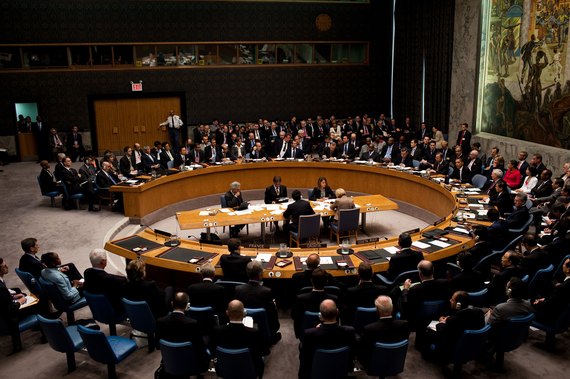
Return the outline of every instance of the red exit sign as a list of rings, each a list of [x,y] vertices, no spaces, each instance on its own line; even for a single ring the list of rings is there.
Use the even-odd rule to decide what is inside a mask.
[[[132,82],[131,83],[132,91],[135,92],[139,92],[143,91],[143,86],[142,81],[138,83]]]

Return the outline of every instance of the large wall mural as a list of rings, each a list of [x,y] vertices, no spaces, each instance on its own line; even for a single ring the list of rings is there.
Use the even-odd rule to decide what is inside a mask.
[[[481,59],[479,85],[478,130],[495,134],[562,148],[570,149],[570,70],[566,68],[570,63],[567,52],[570,10],[570,0],[484,0],[483,9],[483,30],[481,42]]]

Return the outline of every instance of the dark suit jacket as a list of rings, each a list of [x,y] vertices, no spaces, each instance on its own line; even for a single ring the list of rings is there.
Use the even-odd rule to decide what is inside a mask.
[[[42,193],[52,192],[55,191],[59,191],[60,186],[59,188],[56,184],[55,181],[55,177],[50,171],[43,169],[42,169],[39,176],[40,178],[40,186]]]
[[[465,133],[461,130],[460,130],[457,137],[456,144],[457,145],[461,146],[464,153],[467,153],[471,147],[471,143],[470,143],[472,135],[470,131],[466,130]]]
[[[300,294],[297,297],[291,312],[291,315],[293,319],[295,335],[298,339],[303,333],[303,319],[305,311],[318,312],[320,305],[323,300],[330,299],[336,302],[339,307],[338,297],[323,291],[311,291],[311,292]]]
[[[235,299],[242,301],[242,302],[246,308],[262,308],[266,310],[270,332],[275,333],[279,330],[280,324],[278,318],[277,310],[274,301],[274,297],[270,288],[260,285],[260,283],[255,281],[250,281],[246,284],[235,287]]]
[[[470,252],[475,263],[479,262],[480,260],[489,255],[490,255],[492,251],[492,247],[490,243],[486,241],[478,241],[471,249],[467,250]]]
[[[548,253],[544,250],[540,248],[537,248],[524,257],[521,262],[521,269],[532,278],[535,273],[540,269],[545,268],[550,264]]]
[[[170,342],[191,342],[195,350],[200,367],[202,371],[206,371],[209,365],[210,357],[206,351],[206,347],[197,321],[179,312],[173,312],[156,320],[156,336],[157,340],[163,339]]]
[[[406,319],[416,322],[416,328],[420,328],[425,322],[425,327],[432,320],[418,320],[417,316],[421,306],[424,301],[448,300],[451,296],[449,285],[446,279],[433,279],[424,281],[402,292],[404,314]]]
[[[448,169],[449,165],[447,161],[443,161],[442,159],[442,162],[438,163],[439,162],[435,162],[433,168],[436,172],[438,174],[444,175],[448,175]]]
[[[396,254],[392,256],[389,262],[389,267],[386,273],[391,279],[395,279],[399,274],[406,271],[413,270],[417,269],[417,266],[420,261],[423,260],[423,255],[421,252],[415,251],[409,248],[405,248]]]
[[[470,171],[472,176],[476,174],[481,174],[482,170],[482,163],[480,159],[478,158],[476,158],[471,167]],[[465,165],[466,166],[468,167],[471,162],[470,160],[466,162]]]
[[[506,295],[505,294],[506,286],[509,281],[512,277],[516,277],[520,278],[525,275],[523,275],[523,271],[518,267],[514,266],[510,266],[495,274],[489,284],[488,301],[492,303],[496,303],[501,301],[505,299]]]
[[[481,329],[485,324],[484,312],[479,308],[465,308],[452,315],[447,318],[445,323],[439,323],[436,325],[437,337],[435,354],[439,357],[446,357],[448,362],[450,361],[454,350],[459,339],[465,330],[474,330]]]
[[[496,206],[501,216],[501,217],[505,217],[505,213],[512,213],[513,209],[513,200],[508,192],[506,190],[497,193],[496,197],[495,197],[489,201],[489,204]]]
[[[133,154],[130,158],[126,155],[123,155],[119,161],[119,169],[122,175],[126,177],[130,177],[133,176],[129,173],[131,172],[130,166],[132,165],[132,167],[136,170],[137,168],[134,155]]]
[[[508,231],[509,225],[506,220],[497,220],[487,227],[489,235],[489,240],[491,244],[493,250],[499,250],[505,247],[509,240],[510,240]]]
[[[320,188],[316,187],[314,187],[312,191],[312,193],[309,199],[309,200],[313,201],[317,201],[321,197],[321,193]],[[325,197],[332,199],[336,198],[336,196],[334,192],[330,187],[326,187],[325,190]]]
[[[142,163],[143,165],[143,169],[145,173],[150,173],[152,170],[151,166],[153,166],[160,163],[152,154],[146,155],[148,154],[144,153],[141,156]]]
[[[406,167],[412,167],[413,165],[413,160],[411,156],[409,154],[405,159],[400,155],[395,160],[391,160],[393,161],[395,165],[399,165],[403,163],[405,166]]]
[[[391,156],[390,160],[393,161],[399,156],[399,151],[395,145],[391,145],[393,146],[392,149]],[[388,150],[388,144],[385,144],[382,148],[381,152],[380,153],[379,160],[382,161],[385,157]]]
[[[525,205],[513,211],[506,219],[509,229],[515,229],[520,228],[528,221],[529,217],[529,212]]]
[[[267,187],[265,191],[264,200],[265,204],[270,204],[276,201],[278,197],[287,197],[287,187],[282,185],[280,185],[279,190],[279,195],[277,195],[276,190],[274,185],[272,185]]]
[[[165,169],[169,168],[168,167],[168,163],[170,160],[170,158],[166,152],[167,151],[163,149],[159,156],[160,163],[162,168]],[[174,160],[175,152],[171,150],[170,149],[170,153],[172,156],[172,161],[174,165]]]
[[[467,167],[463,166],[461,169],[461,176],[460,178],[460,173],[458,168],[454,166],[454,170],[451,176],[451,179],[454,179],[461,180],[461,183],[470,183],[471,181],[471,173]]]
[[[289,204],[282,216],[286,219],[291,219],[292,224],[298,224],[299,216],[304,215],[311,215],[315,213],[311,206],[309,202],[305,200],[298,200],[290,204]]]
[[[251,261],[250,257],[232,253],[230,254],[225,254],[220,257],[220,264],[223,272],[223,276],[224,280],[237,281],[246,283],[248,280],[246,273],[246,268],[247,264]]]
[[[214,354],[217,346],[232,349],[248,348],[253,359],[258,375],[263,372],[264,364],[262,358],[263,355],[267,355],[269,352],[268,346],[264,341],[258,329],[256,328],[248,328],[242,324],[232,323],[215,327],[210,338],[209,347],[210,351]]]
[[[214,148],[210,145],[204,149],[205,161],[207,163],[212,163],[211,160],[213,153],[214,149],[216,154],[215,158],[215,162],[220,162],[221,160],[221,148],[218,146],[214,147]]]
[[[84,276],[85,282],[82,288],[86,291],[95,294],[102,294],[107,297],[115,309],[121,313],[123,313],[123,307],[121,299],[122,295],[121,288],[127,282],[127,278],[123,276],[115,275],[106,272],[105,270],[92,268],[89,268],[84,271]]]
[[[539,179],[539,180],[535,186],[531,191],[531,195],[535,197],[535,198],[539,198],[549,196],[553,191],[552,185],[552,181],[550,180],[543,181]]]
[[[200,149],[196,150],[197,149],[192,149],[189,153],[188,151],[188,156],[189,160],[193,163],[203,163],[205,160],[205,156],[204,152]],[[198,162],[196,162],[196,155],[198,155]]]
[[[563,311],[570,303],[570,279],[563,281],[563,283],[555,285],[553,290],[550,296],[546,297],[544,301],[533,306],[537,312],[536,316],[538,321],[550,324],[554,323]]]
[[[212,306],[216,314],[221,318],[225,318],[225,310],[227,306],[226,298],[224,287],[209,280],[204,280],[201,282],[189,285],[187,291],[190,299],[190,303],[192,306],[201,307]]]
[[[38,259],[34,258],[31,254],[23,254],[20,259],[19,264],[19,269],[26,272],[31,273],[36,279],[41,276],[41,272],[45,267],[43,263]]]
[[[523,162],[520,167],[519,170],[523,179],[526,177],[526,171],[529,165],[528,162],[524,161]]]
[[[6,323],[7,329],[8,334],[12,334],[13,338],[19,338],[18,321],[18,311],[20,307],[20,303],[16,302],[13,302],[12,297],[6,285],[3,281],[0,281],[0,323]],[[13,344],[16,342],[13,339]]]
[[[317,349],[334,349],[346,346],[350,348],[348,367],[352,369],[352,361],[356,344],[356,338],[354,328],[347,326],[341,326],[337,324],[321,324],[321,327],[309,329],[305,332],[304,340],[301,346],[299,357],[300,359],[299,378],[310,378],[313,356]]]
[[[373,323],[366,325],[359,344],[358,353],[359,360],[365,368],[368,367],[373,349],[376,342],[389,343],[395,343],[409,339],[410,329],[408,321],[404,320],[395,320],[391,318],[383,318]]]
[[[388,291],[385,286],[377,285],[371,282],[362,282],[355,286],[348,288],[346,293],[345,300],[346,308],[345,317],[343,317],[343,324],[352,325],[353,318],[357,307],[365,307],[370,308],[375,306],[374,302],[379,295],[387,295]]]
[[[453,292],[456,291],[478,292],[484,288],[484,279],[482,275],[477,271],[469,270],[464,270],[453,278],[450,283],[450,286]]]
[[[183,158],[182,155],[180,153],[176,153],[174,157],[174,167],[178,167],[182,165],[186,165],[185,166],[192,164],[187,153]]]
[[[237,208],[243,201],[243,200],[242,196],[236,197],[231,191],[226,192],[224,196],[228,207],[231,208]]]
[[[65,184],[69,195],[76,194],[81,192],[80,184],[82,180],[79,176],[77,171],[73,168],[71,168],[62,170],[61,175],[61,179]]]
[[[285,158],[304,159],[304,151],[301,149],[297,147],[294,155],[291,147],[289,147],[289,148],[285,154],[284,157]]]

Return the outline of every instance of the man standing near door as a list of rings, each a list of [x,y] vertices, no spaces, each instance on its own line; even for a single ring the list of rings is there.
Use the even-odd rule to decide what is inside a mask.
[[[179,134],[180,128],[183,124],[181,118],[177,115],[175,115],[174,110],[170,110],[170,113],[166,121],[160,124],[160,127],[168,127],[169,136],[173,146],[174,151],[177,151],[179,146]]]

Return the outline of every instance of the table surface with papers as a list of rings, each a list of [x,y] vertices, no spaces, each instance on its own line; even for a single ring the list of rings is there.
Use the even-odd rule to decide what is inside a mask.
[[[136,187],[125,187],[123,194],[132,196],[133,216],[143,216],[158,205],[145,199],[159,195],[157,204],[165,204],[191,197],[205,196],[214,193],[224,193],[232,180],[239,179],[243,188],[264,188],[276,173],[282,176],[284,183],[293,188],[313,188],[315,177],[326,176],[334,189],[340,187],[357,192],[379,194],[353,197],[360,209],[363,216],[368,213],[398,208],[389,198],[410,203],[432,212],[440,219],[430,226],[412,234],[413,244],[412,249],[422,252],[425,258],[432,261],[447,259],[471,247],[474,243],[469,232],[471,224],[487,224],[482,218],[488,209],[486,194],[470,186],[461,186],[457,183],[445,184],[443,177],[427,176],[412,170],[395,170],[384,167],[337,163],[311,162],[269,162],[218,167],[177,174]],[[263,262],[264,278],[290,278],[294,273],[304,269],[304,258],[313,253],[318,253],[327,265],[327,269],[334,276],[355,276],[358,265],[363,261],[371,263],[374,272],[387,271],[390,258],[397,252],[397,235],[384,240],[351,245],[351,255],[340,255],[339,246],[292,248],[293,257],[286,259],[275,257],[278,248],[258,248],[242,247],[241,253]],[[176,281],[182,275],[197,275],[202,265],[208,262],[215,265],[217,275],[223,274],[218,264],[221,255],[228,254],[227,247],[201,244],[197,241],[182,239],[180,247],[175,250],[161,244],[167,239],[146,229],[133,236],[106,243],[105,249],[128,259],[142,257],[151,268],[163,271],[163,278]],[[288,204],[264,205],[260,204],[243,211],[214,207],[210,209],[177,212],[176,216],[181,229],[199,229],[208,227],[234,225],[237,218],[241,224],[283,220],[282,214]],[[310,202],[316,212],[330,216],[335,214],[327,208],[330,203]],[[170,197],[159,196],[167,190]]]

